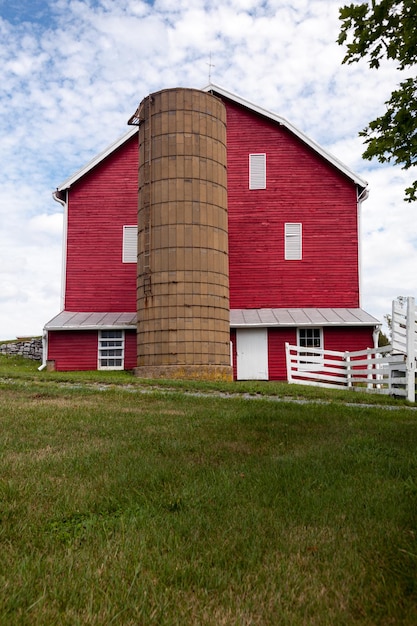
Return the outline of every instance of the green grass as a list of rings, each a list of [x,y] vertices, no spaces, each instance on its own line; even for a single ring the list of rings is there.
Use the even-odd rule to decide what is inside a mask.
[[[104,371],[56,372],[38,371],[40,362],[17,357],[0,355],[0,379],[11,382],[25,380],[45,387],[52,382],[71,385],[127,386],[138,390],[155,389],[156,387],[162,391],[171,391],[224,394],[228,396],[237,394],[241,395],[274,397],[282,399],[294,399],[312,401],[338,403],[345,403],[405,406],[410,404],[407,400],[400,398],[393,399],[389,396],[370,393],[363,391],[342,389],[338,390],[298,385],[289,385],[283,382],[261,381],[208,382],[196,381],[152,380],[136,378],[130,371]]]
[[[18,359],[2,358],[0,366],[0,624],[37,626],[91,624],[184,626],[193,625],[376,625],[417,623],[417,411],[401,404],[367,406],[372,396],[353,393],[354,406],[344,406],[341,394],[272,384],[218,385],[140,381],[125,373],[39,373],[34,365]],[[261,395],[289,399],[275,402]],[[231,397],[214,395],[217,388]],[[247,392],[257,400],[238,395]]]

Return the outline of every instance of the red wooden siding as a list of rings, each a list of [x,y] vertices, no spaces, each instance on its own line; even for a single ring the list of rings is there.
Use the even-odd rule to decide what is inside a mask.
[[[125,332],[125,360],[124,369],[134,369],[137,365],[137,339],[135,330],[129,330]]]
[[[136,264],[122,264],[123,225],[137,225],[138,153],[137,137],[134,136],[73,185],[69,191],[66,284],[65,309],[71,311],[136,311]]]
[[[335,327],[325,327],[323,330],[323,337],[324,347],[326,350],[347,351],[354,351],[373,347],[373,328]],[[287,380],[286,364],[285,345],[286,341],[292,345],[297,345],[297,330],[294,328],[270,328],[268,332],[269,377],[269,380]]]
[[[85,370],[96,370],[98,361],[98,331],[94,330],[89,331],[85,330],[83,331],[52,331],[48,333],[48,360],[55,361],[55,370],[60,371]],[[125,333],[125,369],[133,369],[136,365],[136,332],[128,329]]]
[[[325,329],[324,330],[324,347],[326,350],[347,351],[356,351],[374,347],[373,336],[373,327],[361,327],[357,328],[353,327],[336,328],[330,327]]]
[[[228,187],[230,294],[230,308],[309,307],[359,307],[357,216],[356,189],[354,183],[339,172],[282,127],[235,104],[227,101]],[[301,222],[303,226],[303,258],[299,261],[284,261],[284,226],[285,222]],[[266,152],[267,186],[266,190],[248,190],[248,154]]]
[[[55,370],[60,371],[83,370],[97,370],[98,348],[98,336],[97,331],[54,331],[48,333],[48,360],[55,361]]]
[[[227,115],[230,300],[230,308],[307,307],[358,307],[359,303],[356,189],[353,183],[282,127],[226,100]],[[121,264],[122,225],[137,223],[137,189],[138,145],[135,135],[73,186],[69,193],[66,302],[66,310],[105,311],[136,310],[136,270],[133,264]],[[299,261],[284,261],[284,226],[285,222],[301,222],[303,226],[303,258]],[[248,190],[249,153],[263,153],[267,155],[267,188],[263,190]]]
[[[268,350],[269,380],[287,380],[285,344],[287,342],[294,346],[297,341],[297,332],[295,328],[273,328],[268,330]]]

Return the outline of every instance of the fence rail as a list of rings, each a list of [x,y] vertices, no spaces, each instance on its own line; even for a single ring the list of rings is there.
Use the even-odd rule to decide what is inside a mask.
[[[391,345],[380,348],[369,348],[355,352],[340,352],[295,346],[285,343],[288,383],[299,383],[303,385],[315,385],[321,387],[344,388],[370,391],[405,397],[413,403],[416,399],[417,328],[417,308],[413,297],[395,299],[392,304],[392,338]]]
[[[321,350],[290,345],[286,342],[287,379],[289,383],[295,383],[332,388],[347,388],[355,390],[365,390],[410,398],[405,358],[404,354],[392,354],[392,346],[386,346],[382,348],[367,349],[354,352],[342,352]]]

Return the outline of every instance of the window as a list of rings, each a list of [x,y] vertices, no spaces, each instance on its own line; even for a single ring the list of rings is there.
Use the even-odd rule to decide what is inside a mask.
[[[108,369],[111,370],[124,369],[124,331],[118,330],[105,330],[99,331],[98,356],[98,370]]]
[[[249,189],[266,189],[266,154],[249,154]]]
[[[285,223],[285,260],[302,260],[302,223]]]
[[[323,364],[323,356],[318,352],[314,352],[314,348],[321,350],[323,349],[323,334],[321,328],[310,328],[299,328],[297,331],[297,341],[299,348],[308,348],[305,352],[301,350],[299,352],[300,362],[299,360],[300,369],[319,369]]]
[[[122,259],[123,263],[137,263],[137,226],[123,226],[123,242]]]
[[[300,347],[315,348],[322,349],[322,329],[318,328],[299,328],[298,331],[298,344]]]

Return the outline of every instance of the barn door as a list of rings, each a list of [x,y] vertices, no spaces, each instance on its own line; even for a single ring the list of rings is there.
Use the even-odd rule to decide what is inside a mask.
[[[267,329],[237,329],[236,334],[237,368],[237,380],[268,380],[268,340]]]

